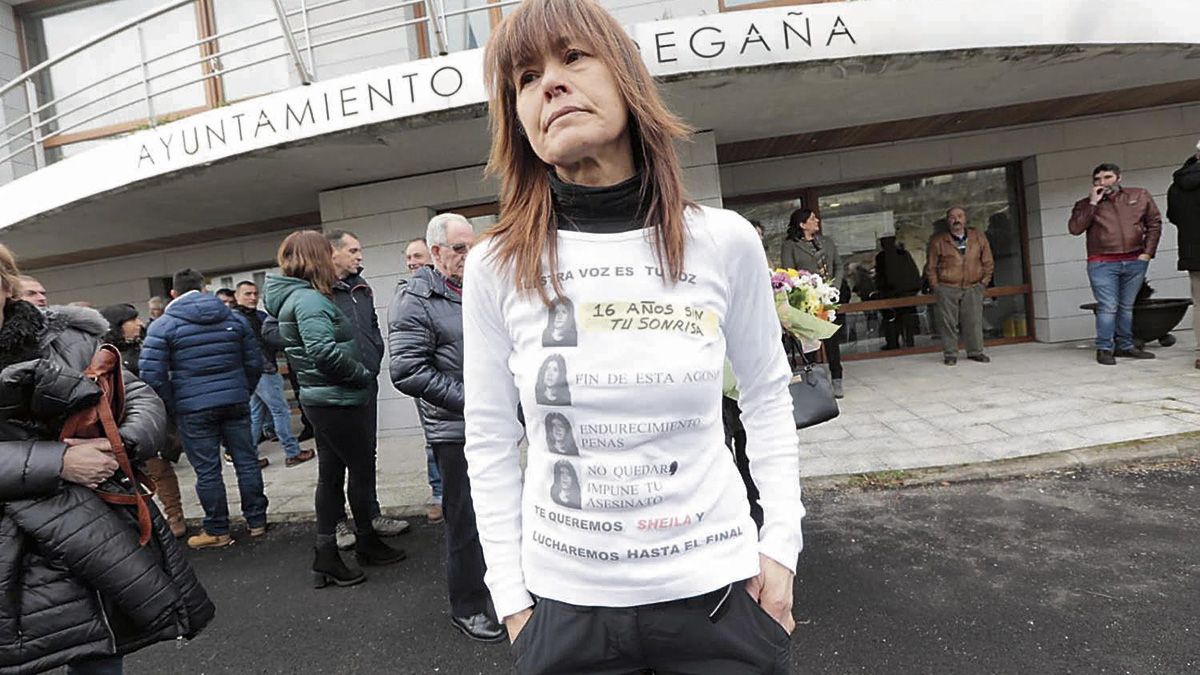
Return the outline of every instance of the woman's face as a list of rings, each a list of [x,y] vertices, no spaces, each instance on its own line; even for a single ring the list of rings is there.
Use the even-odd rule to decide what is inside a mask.
[[[629,113],[610,68],[591,53],[588,45],[569,44],[559,52],[544,54],[539,62],[519,66],[513,76],[516,89],[516,106],[518,119],[535,154],[545,163],[568,171],[588,159],[623,156],[622,161],[632,161],[628,123]]]
[[[553,321],[553,325],[556,330],[561,330],[567,326],[569,315],[569,311],[565,305],[560,304],[555,307]]]
[[[552,360],[552,361],[547,362],[543,376],[543,386],[550,387],[556,384],[560,378],[561,373],[559,365],[557,361]]]
[[[561,420],[554,419],[550,423],[550,429],[553,440],[558,443],[562,443],[565,439],[567,434],[565,426]]]
[[[561,490],[568,490],[572,488],[574,484],[573,477],[569,471],[565,469],[560,469],[558,472],[558,483]]]
[[[820,233],[820,220],[817,215],[813,212],[806,221],[803,222],[801,227],[805,233],[812,234]]]
[[[127,340],[133,340],[141,336],[142,322],[137,317],[124,322],[121,326],[123,337]]]

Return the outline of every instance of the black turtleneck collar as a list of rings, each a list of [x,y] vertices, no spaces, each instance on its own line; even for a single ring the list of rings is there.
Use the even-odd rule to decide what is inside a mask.
[[[568,183],[560,179],[552,169],[549,175],[559,230],[606,234],[617,233],[643,228],[645,211],[644,204],[639,202],[642,176],[640,171],[625,181],[611,186],[591,187]]]

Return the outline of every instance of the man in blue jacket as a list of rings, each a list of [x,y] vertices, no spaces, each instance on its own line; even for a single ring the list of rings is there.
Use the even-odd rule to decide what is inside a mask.
[[[150,325],[139,360],[141,377],[154,388],[175,420],[184,449],[197,475],[197,494],[205,513],[202,533],[188,539],[188,546],[195,549],[226,546],[232,543],[225,489],[221,474],[220,446],[222,441],[233,458],[243,512],[252,537],[265,535],[267,504],[260,465],[252,438],[249,402],[262,372],[261,349],[248,323],[212,294],[203,292],[203,275],[190,268],[174,273],[172,300],[162,317]]]

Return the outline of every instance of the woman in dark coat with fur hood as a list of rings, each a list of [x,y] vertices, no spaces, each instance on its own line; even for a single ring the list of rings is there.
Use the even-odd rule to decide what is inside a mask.
[[[157,487],[156,495],[163,507],[169,527],[176,538],[181,538],[186,535],[187,531],[178,479],[173,464],[179,460],[182,450],[177,431],[169,419],[167,429],[168,441],[159,447],[158,455],[145,459],[144,468]],[[102,342],[113,345],[119,350],[124,368],[135,376],[139,375],[139,359],[145,327],[140,320],[137,309],[127,302],[104,307],[100,312],[109,323],[109,330],[101,338]]]
[[[0,674],[42,672],[65,664],[73,674],[122,673],[122,656],[159,641],[193,636],[213,618],[213,607],[156,509],[152,509],[153,534],[146,546],[139,546],[136,520],[125,511],[102,502],[92,490],[109,479],[117,468],[106,439],[58,439],[63,421],[74,411],[94,405],[100,393],[96,384],[81,374],[89,365],[109,324],[96,310],[76,307],[53,307],[44,312],[19,299],[16,263],[8,249],[0,245],[0,490],[0,581],[6,590],[0,609]],[[150,388],[125,372],[125,413],[119,425],[119,434],[132,460],[152,456],[165,439],[165,408]]]

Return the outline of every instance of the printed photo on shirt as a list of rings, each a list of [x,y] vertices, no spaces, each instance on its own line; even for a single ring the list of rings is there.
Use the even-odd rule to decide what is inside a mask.
[[[571,406],[571,398],[567,381],[565,358],[557,353],[546,358],[539,370],[535,387],[535,396],[536,402],[543,405],[558,406]]]
[[[548,309],[547,325],[542,336],[542,346],[547,347],[577,347],[577,329],[574,312],[574,306],[570,299],[560,296]]]
[[[551,499],[557,504],[564,507],[575,509],[581,509],[581,488],[577,472],[572,464],[565,460],[558,460],[554,466],[554,475],[551,490]]]
[[[576,456],[580,455],[573,435],[573,426],[566,416],[561,413],[554,412],[546,415],[544,422],[547,446],[551,453],[562,455]]]

